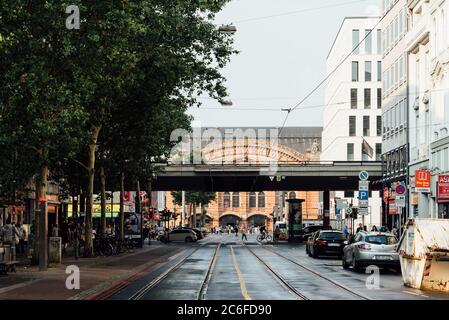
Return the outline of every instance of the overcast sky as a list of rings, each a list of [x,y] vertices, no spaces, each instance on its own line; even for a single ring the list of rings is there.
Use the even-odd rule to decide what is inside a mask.
[[[296,0],[232,0],[218,16],[216,21],[218,25],[232,23],[239,29],[235,35],[235,48],[240,51],[232,60],[223,73],[227,79],[227,85],[233,105],[224,107],[209,99],[201,99],[204,105],[200,108],[190,109],[189,113],[204,126],[268,126],[281,127],[286,114],[279,109],[293,107],[326,76],[326,58],[344,17],[351,16],[379,16],[381,0],[316,0],[312,1]],[[285,126],[322,126],[322,116],[324,100],[324,89],[323,87],[303,104],[306,109],[299,108],[291,114]]]

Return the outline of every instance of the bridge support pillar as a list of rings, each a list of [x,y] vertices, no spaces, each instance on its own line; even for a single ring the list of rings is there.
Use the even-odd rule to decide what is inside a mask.
[[[329,228],[330,224],[330,192],[329,190],[325,190],[323,193],[323,225],[324,229],[325,229]]]

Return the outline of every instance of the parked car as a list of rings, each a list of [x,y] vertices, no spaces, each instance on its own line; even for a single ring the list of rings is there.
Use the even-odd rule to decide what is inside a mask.
[[[176,241],[189,242],[194,242],[198,241],[196,233],[192,230],[184,229],[176,229],[171,231],[167,234],[160,235],[157,239],[164,243],[165,243],[169,241],[178,242]]]
[[[317,231],[313,233],[312,232],[311,236],[308,237],[306,244],[306,252],[310,257],[311,255],[309,249],[313,244],[314,238],[316,233],[318,233],[318,231]]]
[[[348,269],[351,265],[355,271],[370,265],[375,265],[379,267],[392,268],[400,272],[400,264],[399,255],[396,251],[398,240],[393,234],[381,232],[358,232],[353,241],[348,244],[344,249],[344,253],[342,259],[342,265],[344,269]]]
[[[309,237],[315,233],[315,232],[323,229],[324,227],[321,225],[314,225],[303,228],[299,231],[301,238],[299,238],[303,241],[307,241]]]
[[[316,258],[320,256],[337,256],[341,258],[343,254],[343,249],[347,242],[343,232],[338,231],[326,230],[319,230],[314,233],[307,241],[306,250],[309,255]]]

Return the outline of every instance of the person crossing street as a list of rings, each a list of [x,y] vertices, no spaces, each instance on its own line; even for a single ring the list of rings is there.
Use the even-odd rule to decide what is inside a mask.
[[[243,226],[242,229],[242,241],[245,241],[243,240],[247,241],[246,228],[246,226]]]

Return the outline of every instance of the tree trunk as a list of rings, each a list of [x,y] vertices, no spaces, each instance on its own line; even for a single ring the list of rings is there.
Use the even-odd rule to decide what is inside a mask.
[[[106,233],[106,177],[105,173],[104,166],[100,166],[100,174],[101,194],[101,234],[104,236]],[[111,209],[112,211],[112,206]]]
[[[194,204],[190,203],[189,210],[189,227],[192,227],[193,225],[193,220],[192,222],[193,216],[192,218],[193,207],[192,209],[193,205]]]
[[[124,236],[124,191],[125,193],[124,187],[124,183],[125,177],[124,173],[121,173],[120,186],[120,220],[119,224],[120,234],[120,238],[123,242]]]
[[[85,257],[92,257],[94,256],[92,235],[93,225],[92,219],[93,207],[94,178],[95,174],[95,166],[96,152],[98,137],[102,126],[94,126],[92,129],[88,149],[88,163],[87,167],[88,175],[86,202],[85,229],[85,244]]]
[[[44,164],[41,166],[38,184],[38,188],[39,210],[39,237],[39,271],[46,271],[48,266],[48,225],[47,204],[46,200],[47,192],[47,185],[48,175],[49,169],[47,164]]]
[[[140,214],[140,230],[141,238],[140,247],[143,247],[143,243],[145,239],[143,233],[143,218],[141,200],[140,194],[141,190],[140,186],[140,182],[137,178],[136,185],[136,212],[139,217]]]
[[[192,224],[193,226],[191,227],[196,228],[196,204],[193,204],[193,211]]]
[[[35,210],[33,225],[34,232],[33,233],[33,253],[31,263],[33,265],[38,265],[39,261],[39,248],[40,222],[39,201],[39,176],[36,176],[35,181],[35,206],[34,210]]]

